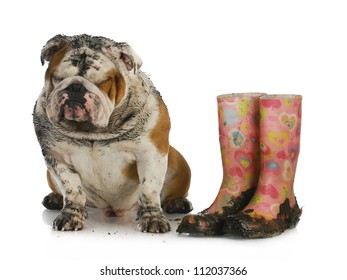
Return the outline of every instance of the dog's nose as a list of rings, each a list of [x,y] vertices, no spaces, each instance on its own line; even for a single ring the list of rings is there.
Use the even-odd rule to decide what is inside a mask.
[[[66,91],[68,95],[69,101],[73,101],[78,103],[83,104],[87,101],[86,100],[84,97],[84,96],[87,91],[85,87],[82,84],[78,83],[72,83],[74,84],[70,84],[65,90]]]
[[[72,83],[74,84],[70,84],[66,89],[67,92],[70,93],[68,92],[75,93],[83,93],[83,94],[87,91],[85,87],[82,84],[78,83]]]

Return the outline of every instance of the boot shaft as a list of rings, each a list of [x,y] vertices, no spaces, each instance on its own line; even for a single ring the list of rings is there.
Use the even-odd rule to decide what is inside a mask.
[[[218,104],[219,136],[224,174],[230,173],[230,167],[236,170],[246,171],[254,167],[258,159],[259,141],[259,97],[267,95],[263,93],[237,93],[233,94],[219,95],[217,98]]]
[[[302,97],[298,95],[269,95],[260,98],[259,102],[260,110],[260,138],[261,160],[261,171],[273,171],[273,175],[282,175],[283,179],[288,181],[294,179],[295,172],[300,149],[301,117],[301,111]],[[282,172],[282,174],[277,173]]]

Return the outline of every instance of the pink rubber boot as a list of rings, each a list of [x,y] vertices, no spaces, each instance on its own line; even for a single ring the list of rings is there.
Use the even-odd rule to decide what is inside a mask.
[[[226,216],[236,213],[244,208],[250,200],[255,191],[258,181],[258,177],[260,168],[259,159],[259,97],[266,95],[261,93],[245,93],[243,94],[234,94],[222,95],[217,97],[218,105],[219,129],[221,150],[223,169],[223,180],[218,194],[211,206],[196,215],[187,215],[182,221],[177,230],[180,233],[187,233],[211,235],[218,235],[222,234],[223,221]]]
[[[227,218],[224,223],[223,231],[244,238],[259,238],[276,236],[288,229],[293,228],[297,225],[301,214],[301,210],[298,206],[294,193],[293,186],[294,179],[300,147],[301,109],[302,97],[297,95],[269,95],[259,98],[260,114],[260,140],[261,172],[257,189],[252,199],[249,203],[242,211]]]

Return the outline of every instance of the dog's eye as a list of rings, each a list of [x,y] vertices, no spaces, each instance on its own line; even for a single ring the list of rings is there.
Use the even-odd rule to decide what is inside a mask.
[[[112,82],[112,79],[110,78],[106,80],[99,83],[98,82],[98,86],[102,91],[107,92],[108,92]]]
[[[58,77],[55,75],[52,76],[52,81],[54,85],[55,85],[62,81],[63,79]]]
[[[107,79],[103,81],[98,83],[98,86],[102,86],[110,82],[111,80],[111,78],[110,78],[108,79]]]

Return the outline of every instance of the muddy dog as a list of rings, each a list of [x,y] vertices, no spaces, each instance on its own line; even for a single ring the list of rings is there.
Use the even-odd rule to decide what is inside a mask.
[[[169,144],[170,119],[167,108],[160,95],[147,75],[140,70],[142,60],[127,43],[119,43],[103,37],[96,37],[83,34],[75,36],[58,35],[49,40],[41,51],[41,62],[50,61],[45,76],[44,87],[36,103],[34,110],[34,124],[37,137],[48,169],[47,174],[48,182],[52,192],[44,198],[43,203],[46,208],[61,210],[53,223],[54,230],[79,230],[83,228],[87,213],[86,206],[101,208],[108,215],[122,215],[123,211],[137,207],[137,218],[142,232],[161,233],[170,231],[170,225],[161,208],[170,213],[188,213],[193,209],[187,197],[190,181],[190,169],[182,155]]]

